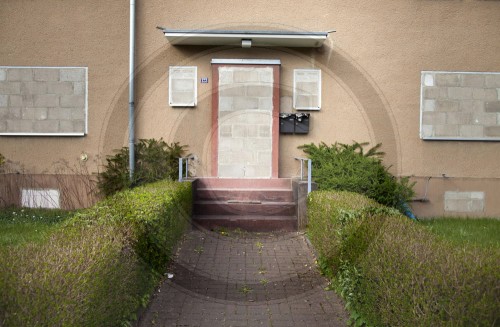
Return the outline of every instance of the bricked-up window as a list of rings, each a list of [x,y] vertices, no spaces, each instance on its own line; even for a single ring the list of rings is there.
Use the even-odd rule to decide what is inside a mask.
[[[25,135],[48,136],[84,136],[87,132],[87,112],[88,108],[87,93],[88,69],[84,67],[22,67],[0,66],[0,135]]]
[[[293,107],[298,110],[320,110],[321,106],[321,70],[317,69],[294,69],[294,84],[293,103]]]
[[[420,129],[420,137],[425,140],[473,140],[500,141],[500,72],[454,72],[422,71],[421,76]]]
[[[169,70],[169,105],[173,107],[194,107],[197,103],[197,67],[193,66],[171,66]]]

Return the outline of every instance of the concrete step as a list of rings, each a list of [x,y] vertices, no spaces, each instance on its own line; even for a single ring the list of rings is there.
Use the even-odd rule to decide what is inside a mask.
[[[243,216],[239,215],[226,215],[222,216],[210,215],[194,215],[193,220],[194,224],[203,228],[213,230],[219,228],[226,228],[231,229],[240,228],[248,231],[255,232],[286,231],[297,231],[297,218],[294,216],[272,216],[250,215]]]
[[[285,189],[292,190],[292,183],[291,179],[287,178],[256,179],[228,178],[212,178],[201,178],[197,179],[196,183],[198,188],[205,189],[213,188],[215,189],[219,189],[223,188],[228,189]]]
[[[296,214],[296,206],[295,202],[273,202],[249,200],[236,200],[232,201],[195,201],[194,203],[193,210],[194,214],[209,215],[239,215],[243,216],[248,215],[277,216],[292,216]]]
[[[261,189],[219,188],[198,188],[195,195],[195,200],[216,201],[229,201],[233,200],[235,201],[239,200],[244,201],[285,202],[293,202],[294,200],[292,191],[287,189],[275,189],[265,188]]]

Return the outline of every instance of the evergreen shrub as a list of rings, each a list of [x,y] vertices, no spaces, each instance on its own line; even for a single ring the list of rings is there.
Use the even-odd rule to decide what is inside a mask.
[[[161,139],[142,139],[134,145],[135,163],[135,167],[132,180],[130,179],[129,158],[129,147],[123,147],[117,150],[115,154],[106,158],[106,163],[104,167],[104,171],[99,174],[98,187],[102,194],[108,196],[122,190],[165,179],[175,180],[178,175],[178,158],[184,156],[187,146],[181,145],[177,142],[169,144]]]
[[[379,152],[380,143],[365,152],[364,147],[369,144],[355,142],[351,145],[338,143],[329,146],[322,142],[318,146],[312,143],[299,146],[312,160],[312,176],[320,190],[341,190],[354,192],[362,194],[384,205],[396,208],[402,212],[408,210],[406,203],[414,196],[413,185],[407,177],[398,179],[389,172],[389,167],[385,167],[382,162],[383,152]]]

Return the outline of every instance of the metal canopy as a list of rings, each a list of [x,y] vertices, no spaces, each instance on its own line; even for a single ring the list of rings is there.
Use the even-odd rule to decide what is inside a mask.
[[[270,47],[274,46],[285,47],[320,47],[327,38],[329,33],[335,31],[321,32],[303,32],[281,31],[256,31],[234,30],[230,31],[220,30],[175,30],[158,27],[162,31],[169,42],[173,45],[204,45],[221,46],[225,45],[236,46],[241,46],[246,48],[253,47]]]

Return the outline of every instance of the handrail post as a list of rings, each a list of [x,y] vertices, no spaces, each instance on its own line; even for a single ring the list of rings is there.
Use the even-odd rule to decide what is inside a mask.
[[[308,159],[308,172],[307,189],[308,195],[312,190],[312,160],[310,159]]]
[[[183,158],[179,158],[179,172],[178,181],[181,182],[183,178]]]

